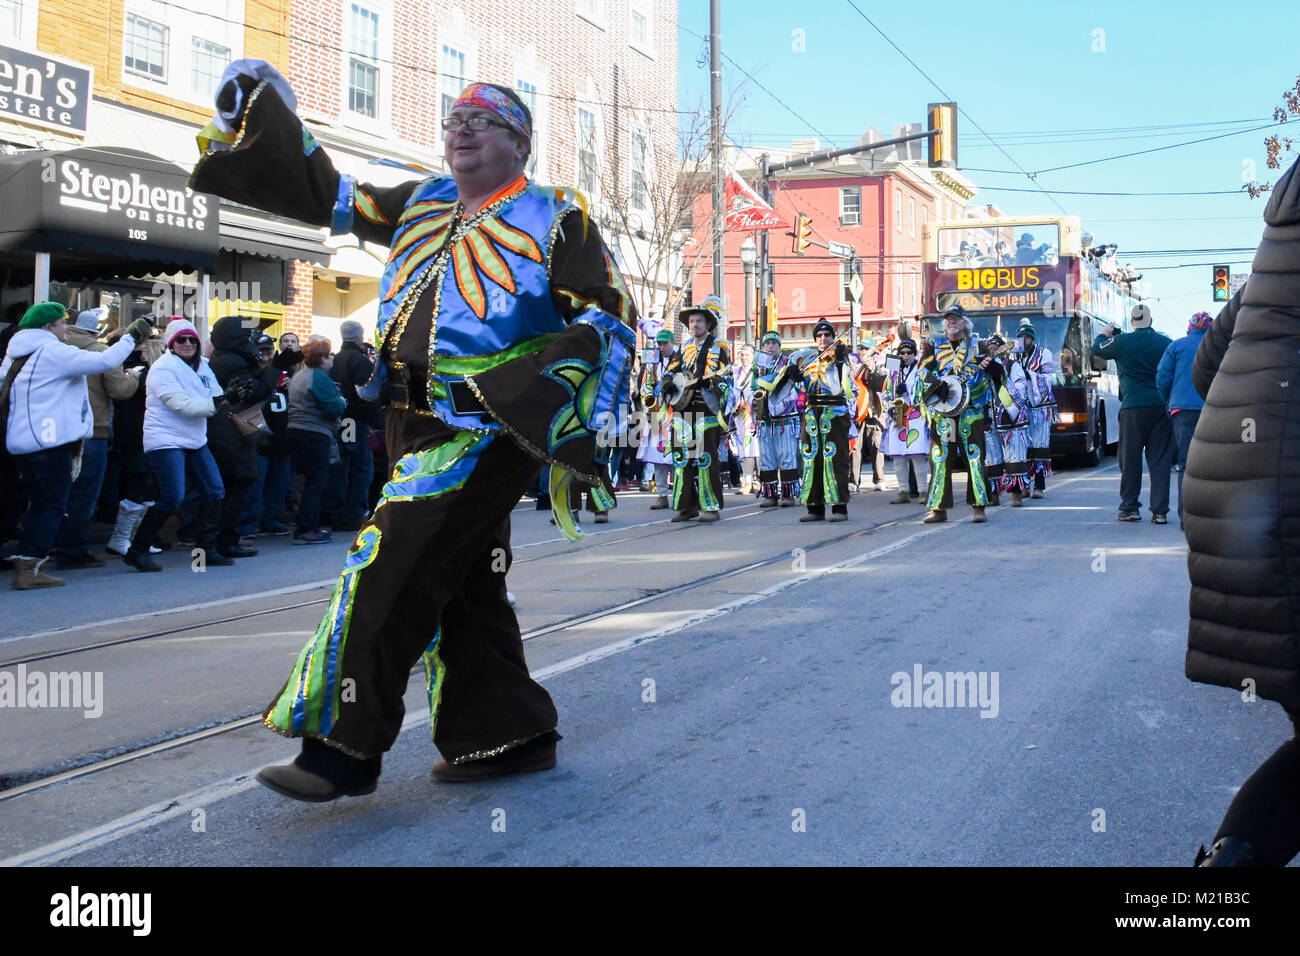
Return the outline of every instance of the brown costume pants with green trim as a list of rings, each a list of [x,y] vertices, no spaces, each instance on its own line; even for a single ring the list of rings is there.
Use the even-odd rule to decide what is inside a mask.
[[[510,513],[525,489],[535,484],[541,466],[506,436],[478,436],[452,429],[435,419],[391,409],[387,423],[389,453],[395,469],[376,510],[357,535],[325,617],[263,722],[283,734],[315,736],[355,756],[368,757],[388,751],[400,731],[410,670],[424,656],[428,675],[433,741],[446,760],[477,759],[556,728],[557,713],[549,694],[529,675],[517,619],[506,598],[506,575],[510,562]]]

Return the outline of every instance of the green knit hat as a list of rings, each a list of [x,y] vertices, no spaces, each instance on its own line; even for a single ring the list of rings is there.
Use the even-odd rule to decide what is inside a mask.
[[[44,302],[32,306],[26,311],[19,324],[20,329],[30,329],[39,328],[56,322],[66,317],[67,311],[63,305],[55,302]]]
[[[667,328],[661,330],[656,334],[655,341],[659,343],[670,343],[675,340],[673,332]]]

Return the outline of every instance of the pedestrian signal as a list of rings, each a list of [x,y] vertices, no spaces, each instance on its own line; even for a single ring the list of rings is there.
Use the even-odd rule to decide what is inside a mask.
[[[1212,269],[1213,276],[1212,280],[1213,302],[1225,302],[1229,300],[1230,267],[1226,265],[1214,265]]]
[[[792,234],[793,238],[792,251],[797,255],[802,256],[807,246],[811,244],[811,218],[797,213]]]
[[[957,103],[931,103],[928,107],[928,130],[930,134],[927,139],[928,159],[928,167],[955,167],[957,163]]]

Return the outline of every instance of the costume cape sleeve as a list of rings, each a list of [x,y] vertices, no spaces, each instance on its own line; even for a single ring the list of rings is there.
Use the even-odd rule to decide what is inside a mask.
[[[549,254],[552,302],[568,325],[540,350],[465,379],[487,410],[525,451],[586,483],[598,487],[629,398],[637,313],[628,290],[595,225],[575,207],[564,215]]]
[[[328,226],[333,234],[353,233],[358,238],[387,246],[391,243],[398,219],[418,181],[391,187],[380,187],[359,183],[351,176],[338,173],[324,150],[268,82],[241,75],[237,81],[243,90],[246,105],[234,147],[213,149],[200,158],[189,180],[192,189],[317,226]]]

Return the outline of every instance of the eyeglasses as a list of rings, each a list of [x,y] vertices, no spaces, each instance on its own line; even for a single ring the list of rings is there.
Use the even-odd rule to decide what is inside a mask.
[[[443,130],[449,132],[458,130],[462,125],[475,132],[480,132],[494,126],[506,129],[512,129],[508,125],[481,114],[476,114],[471,116],[449,116],[443,119],[440,124]]]
[[[180,336],[174,340],[173,344],[183,344],[187,343],[197,345],[199,344],[199,339],[192,336]]]

